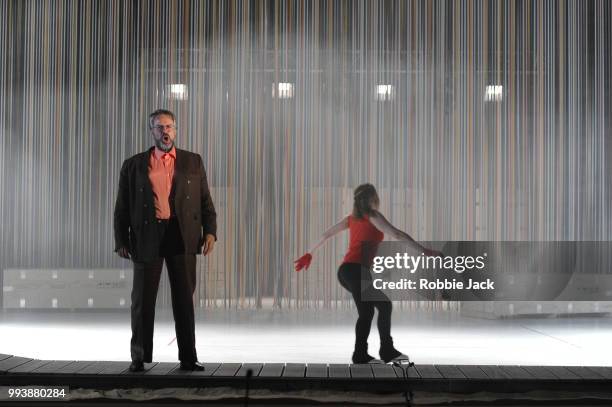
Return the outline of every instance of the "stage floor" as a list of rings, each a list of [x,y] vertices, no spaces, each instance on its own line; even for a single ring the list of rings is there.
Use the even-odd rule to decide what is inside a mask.
[[[397,348],[409,355],[416,364],[471,365],[612,366],[612,353],[608,350],[612,339],[612,317],[484,319],[469,318],[452,313],[394,310],[392,334]],[[243,363],[349,363],[354,339],[353,326],[356,315],[354,311],[296,310],[197,310],[196,337],[199,360],[206,362]],[[0,353],[27,356],[31,358],[49,360],[91,360],[122,361],[129,360],[130,327],[128,310],[121,312],[3,311],[0,315]],[[154,361],[159,362],[175,362],[178,358],[171,311],[165,309],[157,314],[154,342]],[[370,338],[370,353],[376,356],[379,342],[375,321]]]

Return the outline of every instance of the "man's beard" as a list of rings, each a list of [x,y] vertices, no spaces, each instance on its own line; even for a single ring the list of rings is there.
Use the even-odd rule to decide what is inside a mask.
[[[155,142],[156,147],[162,151],[167,152],[171,151],[174,146],[174,143],[171,139],[168,145],[163,143],[163,138],[159,138],[161,139],[156,139]]]

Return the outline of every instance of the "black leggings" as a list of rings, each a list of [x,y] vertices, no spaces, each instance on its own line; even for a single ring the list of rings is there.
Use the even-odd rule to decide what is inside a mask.
[[[343,263],[338,270],[338,279],[341,285],[351,293],[355,302],[358,313],[358,317],[355,328],[356,337],[355,346],[355,352],[367,352],[367,340],[369,335],[375,307],[378,311],[378,317],[377,324],[380,337],[381,348],[393,347],[392,337],[390,336],[391,324],[392,303],[386,295],[380,291],[373,288],[371,276],[368,269],[356,263]],[[364,296],[368,300],[362,300],[362,294],[366,294]]]

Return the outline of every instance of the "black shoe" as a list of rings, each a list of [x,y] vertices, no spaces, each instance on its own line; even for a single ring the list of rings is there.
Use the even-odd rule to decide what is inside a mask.
[[[379,353],[382,360],[386,363],[409,363],[409,357],[399,351],[393,347],[389,348],[381,349]]]
[[[132,372],[140,372],[144,371],[144,365],[143,361],[142,361],[134,360],[136,361],[132,361],[129,367],[129,371]]]
[[[382,360],[378,359],[377,359],[366,353],[365,354],[361,354],[353,353],[352,360],[353,364],[384,364]]]
[[[196,371],[203,371],[205,370],[204,365],[199,362],[195,361],[196,362],[181,362],[180,367],[181,370]]]

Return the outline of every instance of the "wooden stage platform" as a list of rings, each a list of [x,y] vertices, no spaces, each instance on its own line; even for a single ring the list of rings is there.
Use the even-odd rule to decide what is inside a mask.
[[[494,393],[524,393],[534,391],[551,391],[574,392],[587,397],[591,394],[609,394],[612,400],[612,367],[538,366],[452,365],[418,365],[408,368],[386,365],[374,365],[270,363],[241,364],[237,363],[205,363],[206,370],[202,372],[189,372],[178,370],[178,363],[154,363],[145,365],[147,371],[139,373],[128,372],[129,362],[79,361],[60,361],[38,360],[13,355],[0,355],[0,386],[48,385],[90,389],[163,388],[174,387],[193,388],[229,386],[239,388],[245,388],[249,369],[253,372],[248,384],[251,389],[291,390],[320,389],[343,391],[389,392],[398,393],[420,391],[464,394],[484,391]]]

